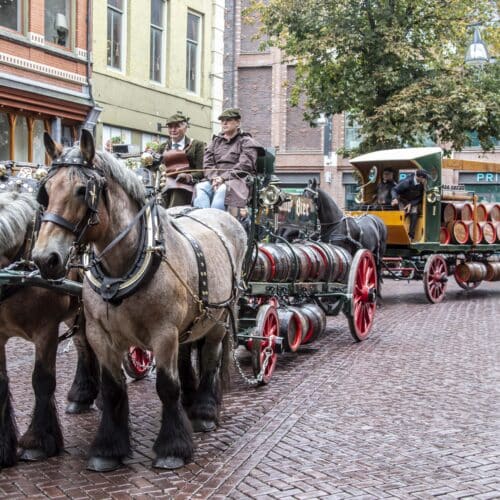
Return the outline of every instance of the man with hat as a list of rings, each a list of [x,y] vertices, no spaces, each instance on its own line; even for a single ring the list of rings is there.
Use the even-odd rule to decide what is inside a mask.
[[[383,169],[382,175],[382,179],[379,183],[377,187],[377,191],[374,197],[374,201],[377,208],[382,209],[387,209],[391,207],[392,197],[392,190],[396,185],[394,178],[394,172],[392,168],[388,167]]]
[[[166,123],[169,137],[165,143],[161,144],[158,152],[164,156],[162,161],[166,168],[166,172],[162,180],[165,185],[164,192],[164,201],[167,208],[182,205],[190,205],[193,197],[194,185],[203,177],[203,156],[205,146],[203,142],[191,138],[186,135],[189,124],[189,118],[180,111],[167,118]]]
[[[392,190],[392,200],[391,204],[394,208],[399,206],[399,210],[404,210],[406,214],[410,216],[410,223],[408,235],[411,241],[415,238],[415,231],[420,207],[422,203],[424,191],[425,192],[428,175],[424,170],[418,170],[413,174],[409,175],[395,186]]]
[[[240,110],[236,108],[230,108],[223,111],[219,117],[222,130],[220,134],[214,136],[211,143],[206,147],[203,163],[204,174],[205,180],[196,185],[196,193],[193,205],[198,208],[217,208],[223,210],[227,209],[236,217],[239,208],[246,207],[249,194],[249,186],[247,182],[247,176],[256,174],[256,163],[258,152],[263,149],[249,134],[241,131],[240,126],[241,117]]]

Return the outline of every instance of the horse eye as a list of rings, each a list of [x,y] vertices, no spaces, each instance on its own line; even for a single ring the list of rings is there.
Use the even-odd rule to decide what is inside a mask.
[[[76,196],[79,197],[85,197],[86,191],[86,186],[79,186],[76,190]]]

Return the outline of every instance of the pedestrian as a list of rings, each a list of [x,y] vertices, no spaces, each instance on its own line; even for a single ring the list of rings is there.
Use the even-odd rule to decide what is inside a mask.
[[[249,215],[248,208],[244,207],[239,209],[238,221],[241,223],[247,233],[248,234],[249,234],[251,226],[251,219]]]
[[[204,175],[205,179],[196,186],[196,193],[193,205],[198,208],[206,208],[210,207],[228,211],[237,217],[239,208],[246,207],[249,196],[249,176],[256,175],[256,162],[259,149],[262,149],[249,133],[243,132],[240,127],[241,117],[240,110],[236,108],[228,108],[219,117],[222,130],[220,134],[214,136],[211,143],[206,147],[203,163]]]
[[[405,211],[410,218],[410,224],[408,233],[410,240],[414,241],[415,235],[415,231],[419,213],[428,178],[428,174],[423,170],[417,170],[415,174],[411,174],[396,185],[392,190],[392,200],[391,205]]]
[[[178,112],[167,118],[166,123],[168,131],[168,140],[159,146],[158,152],[162,157],[162,161],[166,169],[162,177],[163,196],[165,207],[169,207],[192,204],[194,185],[203,177],[203,157],[205,146],[203,142],[186,136],[189,125],[189,119],[183,112]]]

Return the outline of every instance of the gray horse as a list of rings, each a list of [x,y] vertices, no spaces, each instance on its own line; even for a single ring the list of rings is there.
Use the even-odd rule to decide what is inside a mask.
[[[63,438],[58,420],[54,394],[56,383],[56,359],[59,325],[64,320],[72,324],[78,309],[78,298],[43,288],[14,285],[1,285],[0,290],[0,468],[10,466],[16,463],[20,446],[19,459],[31,461],[40,460],[57,454],[63,450]],[[33,195],[28,193],[6,192],[0,194],[0,267],[6,267],[21,259],[29,259],[36,215],[40,208]],[[35,404],[31,422],[27,430],[19,440],[9,393],[9,382],[5,347],[8,340],[13,337],[20,337],[35,344],[35,362],[32,379],[35,396]],[[79,328],[74,339],[78,354],[78,364],[74,381],[68,395],[69,403],[66,412],[79,413],[90,408],[98,393],[98,364],[86,340],[83,315],[78,315]]]
[[[85,261],[88,268],[83,290],[88,338],[100,362],[103,411],[99,429],[91,447],[88,468],[97,471],[115,470],[130,451],[128,395],[121,374],[121,363],[124,352],[132,345],[154,351],[157,369],[156,388],[163,407],[160,430],[154,445],[156,456],[152,466],[168,469],[179,468],[192,459],[193,451],[191,425],[181,402],[181,389],[178,368],[178,351],[180,342],[193,342],[203,338],[200,381],[188,415],[195,428],[211,431],[218,420],[221,384],[228,377],[230,338],[226,331],[226,318],[235,301],[246,247],[246,234],[239,222],[227,213],[212,209],[195,210],[189,215],[174,219],[151,198],[147,198],[144,186],[137,176],[107,153],[96,153],[93,137],[84,129],[79,146],[61,150],[47,134],[44,141],[48,153],[54,160],[41,195],[48,205],[33,253],[34,259],[44,276],[55,278],[62,276],[74,245],[90,245],[94,252]]]

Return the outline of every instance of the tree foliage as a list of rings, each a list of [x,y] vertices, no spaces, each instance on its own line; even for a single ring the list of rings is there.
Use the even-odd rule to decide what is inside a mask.
[[[292,92],[292,102],[298,104],[301,94],[305,93],[306,119],[312,119],[323,112],[332,114],[346,112],[361,126],[362,140],[360,151],[407,145],[417,145],[430,138],[460,151],[467,143],[467,132],[476,132],[484,150],[493,148],[492,137],[499,138],[500,72],[498,61],[479,68],[469,68],[464,65],[465,50],[472,39],[471,23],[483,23],[482,33],[491,53],[498,54],[500,25],[492,22],[497,16],[496,3],[489,0],[306,0],[253,0],[250,14],[258,13],[262,25],[261,34],[266,44],[280,48],[288,59],[297,65],[297,79]]]

